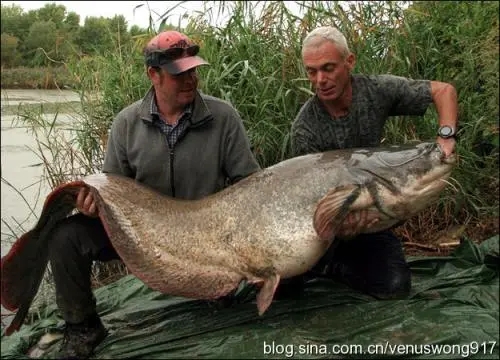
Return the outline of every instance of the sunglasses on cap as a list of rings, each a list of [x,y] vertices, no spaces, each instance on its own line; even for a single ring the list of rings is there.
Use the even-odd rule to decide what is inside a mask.
[[[167,49],[161,50],[155,50],[151,52],[146,55],[146,66],[159,67],[168,63],[186,56],[190,57],[197,55],[200,49],[198,45],[194,45],[187,47],[175,47]]]

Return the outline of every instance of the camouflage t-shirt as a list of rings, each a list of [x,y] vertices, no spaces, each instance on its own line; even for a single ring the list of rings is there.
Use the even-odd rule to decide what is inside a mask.
[[[352,79],[352,102],[349,112],[346,116],[333,119],[321,103],[316,95],[307,101],[300,110],[292,125],[291,139],[293,155],[297,156],[305,154],[343,148],[379,146],[383,132],[383,128],[388,117],[402,115],[410,115],[423,116],[432,100],[429,80],[416,80],[390,75],[367,75],[353,74]]]

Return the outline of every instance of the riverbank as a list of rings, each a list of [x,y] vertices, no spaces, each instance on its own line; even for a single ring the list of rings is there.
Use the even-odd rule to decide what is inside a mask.
[[[47,90],[56,89],[65,89],[67,90],[75,88],[76,80],[64,66],[60,66],[58,67],[44,67],[30,68],[26,67],[6,68],[2,68],[1,73],[1,89],[24,89],[28,90],[33,89],[43,89]]]

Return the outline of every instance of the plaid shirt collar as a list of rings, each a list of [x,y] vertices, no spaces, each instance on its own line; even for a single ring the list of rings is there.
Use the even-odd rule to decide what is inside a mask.
[[[156,96],[153,95],[151,101],[150,108],[150,112],[154,119],[162,119],[162,117],[160,113],[159,112],[156,99]],[[194,102],[192,102],[185,106],[184,110],[177,124],[185,119],[191,115],[193,110]],[[170,126],[172,125],[166,124]]]

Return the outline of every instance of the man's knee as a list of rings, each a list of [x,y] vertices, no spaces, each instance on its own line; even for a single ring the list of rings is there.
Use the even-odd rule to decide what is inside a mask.
[[[51,252],[56,252],[63,253],[67,249],[75,246],[75,241],[79,240],[77,237],[78,231],[81,231],[83,224],[82,215],[78,214],[73,216],[68,217],[60,221],[55,225],[51,231],[50,235],[49,247]]]
[[[385,261],[379,264],[376,261],[372,266],[381,268],[381,272],[379,280],[382,280],[380,290],[374,294],[381,298],[391,299],[404,298],[410,293],[411,287],[411,270],[406,261],[401,241],[392,231],[385,231],[377,234],[377,238],[373,240],[380,242],[380,250],[383,250],[377,255],[381,257],[385,254]],[[373,268],[374,272],[377,269]]]
[[[377,288],[372,290],[373,295],[379,298],[384,299],[397,299],[406,298],[409,294],[411,290],[411,272],[408,266],[401,266],[392,270],[385,278],[383,283]]]
[[[411,271],[406,261],[401,241],[390,230],[374,234],[363,234],[347,242],[339,244],[332,260],[332,275],[346,282],[356,289],[379,298],[390,299],[407,297],[411,289]]]
[[[88,217],[82,214],[77,214],[68,217],[57,223],[51,231],[49,245],[49,254],[57,254],[58,258],[62,254],[69,254],[77,252],[83,255],[88,255],[92,256],[93,253],[98,252],[98,249],[105,246],[105,234],[99,219]]]

